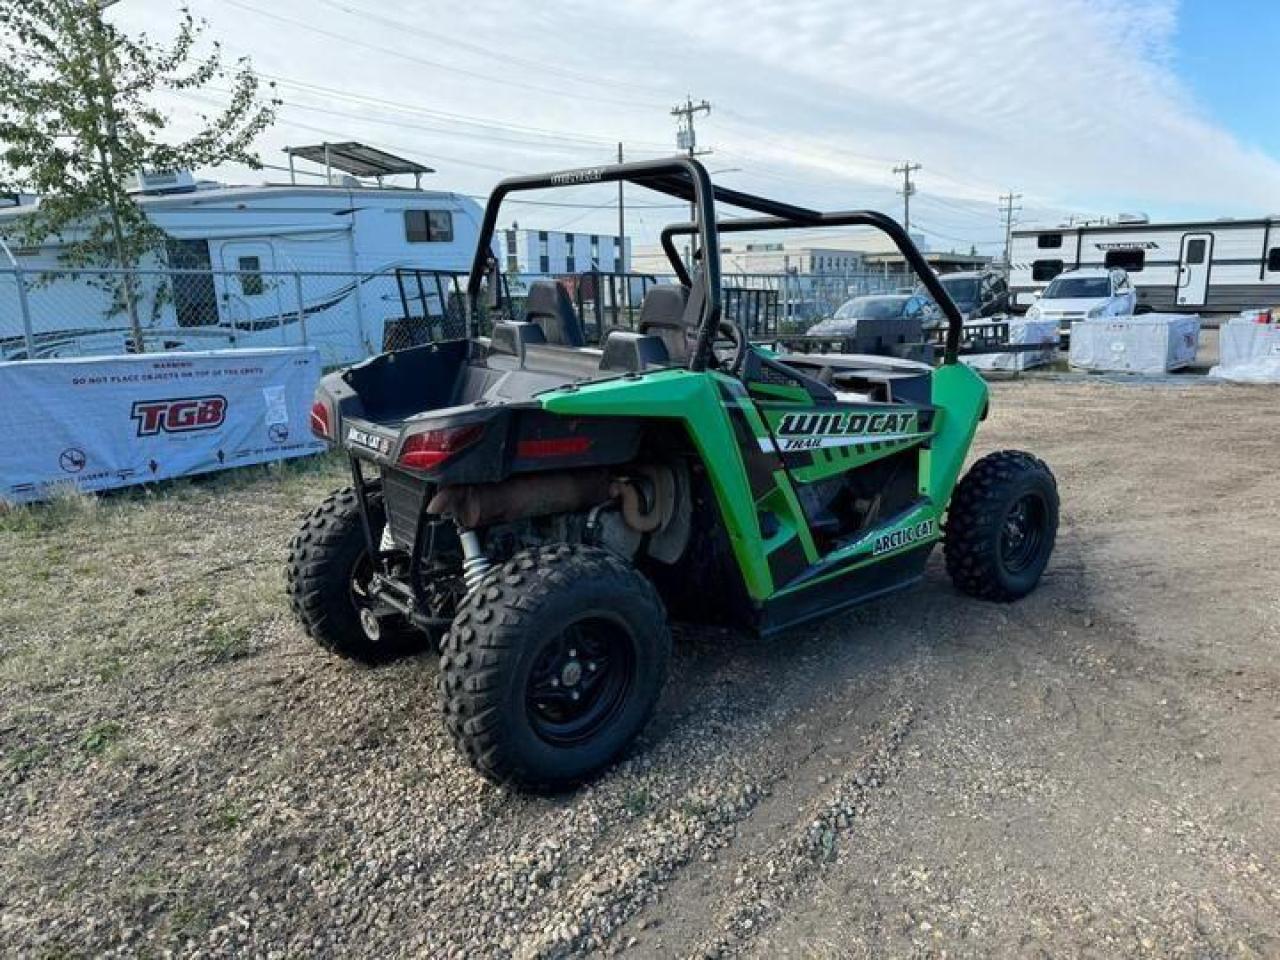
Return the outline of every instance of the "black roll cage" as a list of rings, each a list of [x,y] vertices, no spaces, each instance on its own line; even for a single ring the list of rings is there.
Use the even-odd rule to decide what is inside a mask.
[[[488,199],[467,286],[470,333],[474,338],[480,291],[491,257],[491,246],[502,201],[513,192],[622,181],[631,183],[692,203],[695,213],[694,221],[666,226],[661,235],[661,243],[679,281],[688,287],[693,281],[673,242],[674,236],[697,235],[705,296],[689,370],[700,371],[707,366],[722,312],[719,234],[805,228],[868,226],[881,230],[890,237],[948,319],[944,363],[956,363],[963,324],[959,311],[904,229],[892,218],[874,211],[821,212],[713,185],[704,166],[694,158],[676,156],[667,159],[595,166],[504,179],[495,186]],[[763,216],[717,221],[714,202],[719,201]]]

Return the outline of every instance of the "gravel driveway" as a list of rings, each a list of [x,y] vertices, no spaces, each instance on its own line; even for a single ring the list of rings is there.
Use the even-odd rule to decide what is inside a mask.
[[[316,651],[290,622],[280,583],[284,544],[298,517],[343,475],[332,460],[166,487],[162,494],[80,499],[0,516],[0,955],[47,956],[566,956],[597,950],[635,956],[1280,956],[1280,516],[1280,394],[1265,388],[1119,385],[1027,379],[999,384],[975,453],[1017,445],[1044,457],[1060,477],[1064,516],[1058,551],[1039,592],[1015,606],[984,605],[956,594],[935,557],[923,587],[768,643],[714,632],[681,633],[668,694],[637,749],[593,787],[556,799],[513,796],[480,782],[450,750],[437,715],[433,661],[423,656],[370,671]]]

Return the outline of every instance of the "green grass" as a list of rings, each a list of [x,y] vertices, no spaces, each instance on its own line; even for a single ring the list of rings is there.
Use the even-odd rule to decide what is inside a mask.
[[[244,625],[216,623],[208,627],[202,636],[199,645],[203,655],[211,662],[216,664],[225,663],[245,658],[254,652],[250,628]]]
[[[120,724],[109,721],[104,721],[95,724],[85,731],[79,743],[80,749],[86,754],[92,756],[98,756],[104,753],[124,736],[124,729]]]

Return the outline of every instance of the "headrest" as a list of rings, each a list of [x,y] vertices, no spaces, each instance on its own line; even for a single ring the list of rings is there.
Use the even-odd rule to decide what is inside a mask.
[[[585,345],[585,336],[572,301],[564,287],[554,280],[538,280],[530,283],[526,305],[526,319],[536,322],[542,327],[549,344],[578,347]]]
[[[660,284],[652,287],[646,292],[641,306],[637,328],[642,332],[653,327],[681,327],[688,294],[687,288],[674,284]]]
[[[561,316],[567,311],[570,315],[575,313],[573,303],[564,287],[554,280],[536,280],[529,284],[526,309],[528,315]]]

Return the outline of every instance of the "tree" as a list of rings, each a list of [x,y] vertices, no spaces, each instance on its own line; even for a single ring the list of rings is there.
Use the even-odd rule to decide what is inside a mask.
[[[102,16],[102,9],[115,0],[0,0],[0,190],[36,192],[42,200],[29,217],[17,218],[17,239],[26,246],[59,240],[61,262],[72,268],[117,267],[129,272],[163,248],[165,239],[126,190],[127,179],[144,171],[173,171],[236,162],[258,169],[261,165],[252,147],[258,135],[272,123],[279,101],[270,94],[263,100],[259,80],[246,58],[227,68],[217,43],[203,56],[195,49],[207,25],[182,8],[175,37],[168,44],[124,34]],[[230,85],[226,107],[196,115],[198,131],[182,140],[167,136],[171,119],[158,102],[163,93],[189,94],[215,82]],[[126,273],[107,280],[117,309],[128,314],[135,351],[143,350],[136,275]]]

